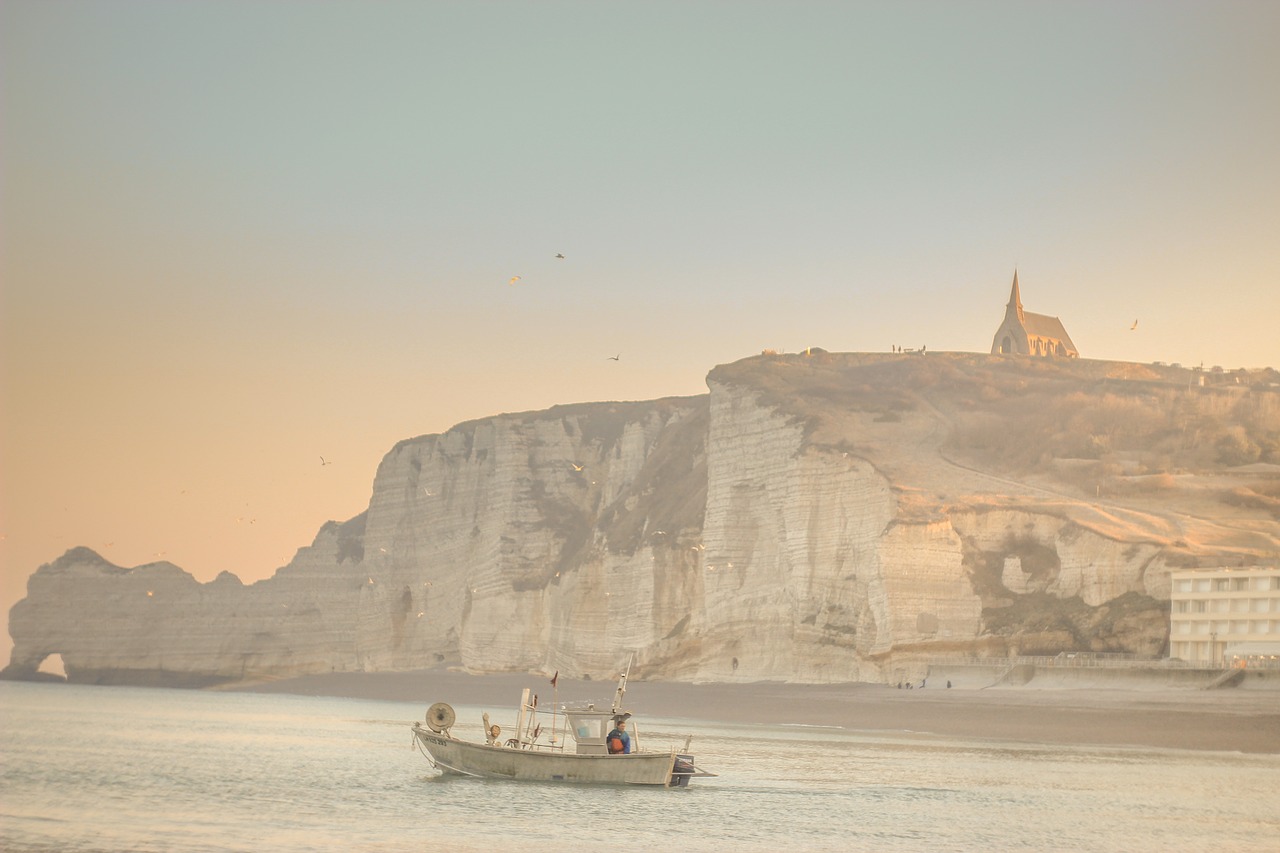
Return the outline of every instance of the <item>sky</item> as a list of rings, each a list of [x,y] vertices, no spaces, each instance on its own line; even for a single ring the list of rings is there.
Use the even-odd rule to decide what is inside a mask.
[[[1280,4],[1269,2],[555,2],[2,2],[0,17],[0,654],[8,658],[7,614],[37,567],[82,544],[124,567],[168,559],[205,582],[226,569],[249,581],[271,576],[330,519],[347,520],[367,507],[378,461],[397,441],[482,417],[567,403],[702,394],[709,369],[765,350],[889,351],[893,345],[988,352],[1017,269],[1026,310],[1060,317],[1084,358],[1280,368]]]

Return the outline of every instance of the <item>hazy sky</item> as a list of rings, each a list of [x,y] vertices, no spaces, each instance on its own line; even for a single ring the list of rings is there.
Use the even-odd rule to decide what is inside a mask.
[[[772,348],[989,350],[1016,263],[1027,310],[1060,317],[1085,358],[1280,367],[1280,3],[569,2],[343,3],[185,2],[4,2],[0,13],[2,231],[0,337],[3,376],[0,523],[6,662],[8,610],[37,566],[82,543],[126,567],[166,558],[206,581],[225,568],[248,580],[271,575],[329,519],[345,520],[366,508],[377,461],[398,440],[487,415],[575,402],[703,393],[709,368]]]

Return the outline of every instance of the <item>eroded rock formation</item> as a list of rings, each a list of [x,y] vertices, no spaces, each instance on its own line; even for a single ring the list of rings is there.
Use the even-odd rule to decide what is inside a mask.
[[[1167,640],[1169,572],[1172,567],[1273,558],[1280,552],[1280,523],[1265,501],[1278,480],[1266,466],[1237,478],[1217,468],[1211,493],[1199,479],[1152,495],[1139,488],[1105,497],[1053,473],[1061,460],[1048,447],[1031,467],[955,438],[973,435],[974,418],[989,415],[997,396],[1038,381],[1068,383],[1076,394],[1102,396],[1124,379],[1095,361],[1036,367],[1036,376],[1003,358],[971,355],[835,355],[812,351],[804,356],[762,356],[712,370],[707,396],[636,403],[585,404],[486,419],[397,444],[379,466],[368,511],[344,523],[331,522],[272,577],[246,587],[229,572],[204,585],[167,562],[123,569],[80,547],[38,570],[9,618],[15,646],[7,677],[30,677],[47,655],[60,653],[71,681],[194,684],[320,672],[408,670],[448,663],[474,671],[541,671],[608,677],[631,650],[643,677],[694,680],[895,681],[929,656],[1108,651],[1160,654]],[[1256,386],[1257,406],[1245,437],[1280,433],[1274,389]],[[1071,465],[1123,492],[1112,459],[1075,460]],[[1246,490],[1259,501],[1230,503],[1213,496]]]

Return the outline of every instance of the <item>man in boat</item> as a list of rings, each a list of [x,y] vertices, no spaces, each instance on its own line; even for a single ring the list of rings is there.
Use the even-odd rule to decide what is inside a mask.
[[[614,727],[607,736],[608,749],[610,754],[629,754],[631,751],[631,741],[629,733],[626,730],[626,719],[617,719]]]

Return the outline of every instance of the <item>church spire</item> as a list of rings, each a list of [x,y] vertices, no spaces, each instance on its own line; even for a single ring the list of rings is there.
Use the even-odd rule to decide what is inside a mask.
[[[1025,321],[1023,307],[1020,297],[1020,291],[1016,266],[1011,291],[1009,303],[1007,305],[1007,315],[1015,313],[1020,323]]]

